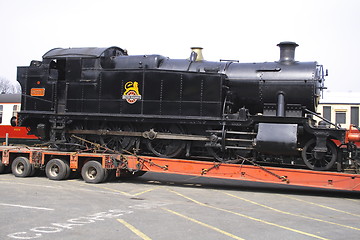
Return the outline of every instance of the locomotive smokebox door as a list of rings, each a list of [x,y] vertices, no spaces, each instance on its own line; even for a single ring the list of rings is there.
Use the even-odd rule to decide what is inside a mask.
[[[256,139],[256,149],[258,152],[276,155],[294,155],[297,151],[297,132],[298,124],[283,124],[263,123],[259,123],[258,133]]]

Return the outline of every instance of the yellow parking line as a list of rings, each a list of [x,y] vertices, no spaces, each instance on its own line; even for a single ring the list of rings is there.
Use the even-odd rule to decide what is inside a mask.
[[[343,213],[354,216],[360,217],[360,215],[351,213],[346,211],[341,210],[334,208],[323,205],[316,203],[308,201],[293,197],[289,196],[285,196],[281,195],[284,197],[292,199],[298,201],[313,205],[327,209],[334,211]]]
[[[211,229],[213,230],[221,233],[232,238],[240,240],[243,240],[243,238],[241,238],[232,234],[215,227],[199,221],[195,219],[189,217],[177,212],[170,210],[166,208],[162,208],[162,209],[167,211],[171,213],[181,217],[198,224]]]
[[[125,221],[126,220],[121,219],[117,219],[117,221],[121,223],[130,230],[142,239],[147,240],[151,240],[151,238],[146,235],[130,224]]]
[[[0,178],[0,181],[12,181],[14,179],[6,178]]]
[[[325,238],[309,233],[298,230],[284,226],[274,223],[263,220],[249,216],[239,213],[224,209],[206,204],[193,199],[184,195],[173,190],[168,189],[168,191],[172,192],[195,203],[200,205],[206,207],[229,213],[236,215],[255,221],[270,225],[287,230],[304,235],[319,239],[327,240],[327,238]]]
[[[284,211],[278,209],[262,204],[255,202],[251,200],[240,197],[229,193],[221,192],[222,193],[229,196],[245,201],[252,204],[266,208],[270,210],[275,211],[280,213],[289,215],[293,216],[307,219],[325,223],[339,226],[355,230],[360,231],[360,228],[358,228],[346,225],[340,224],[333,222],[328,221],[320,219],[314,218],[307,216],[297,214]],[[220,192],[219,190],[218,192]]]
[[[76,182],[81,185],[87,186],[91,186],[92,187],[101,189],[123,194],[123,195],[132,197],[141,195],[147,192],[153,191],[154,190],[159,188],[161,187],[157,187],[153,188],[143,191],[140,192],[135,194],[131,194],[126,192],[114,189],[106,187],[102,185],[97,185],[84,183],[72,180],[67,180],[69,181]]]
[[[161,187],[156,187],[151,189],[150,189],[134,194],[132,195],[134,196],[138,196],[143,194],[157,189]]]
[[[134,195],[118,190],[114,189],[101,186],[93,185],[92,186],[94,187],[106,190],[113,192],[121,193],[122,194],[126,196],[132,196]]]

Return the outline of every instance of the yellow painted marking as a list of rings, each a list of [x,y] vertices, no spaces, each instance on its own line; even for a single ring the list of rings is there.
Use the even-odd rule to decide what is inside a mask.
[[[133,196],[133,195],[119,190],[113,189],[106,187],[94,185],[90,185],[93,187],[106,190],[113,192],[120,193],[126,196]]]
[[[287,230],[304,235],[319,239],[327,240],[329,239],[325,238],[309,233],[298,230],[284,226],[274,223],[263,220],[249,216],[239,213],[224,209],[206,204],[193,199],[184,195],[173,190],[168,189],[168,191],[172,192],[178,195],[195,203],[202,206],[214,209],[225,212],[240,216],[248,219],[266,224],[280,228]]]
[[[0,178],[0,181],[10,181],[14,179],[6,178]]]
[[[87,186],[91,185],[93,187],[102,189],[107,190],[113,192],[120,193],[126,196],[131,196],[129,197],[138,196],[144,194],[144,193],[152,191],[161,187],[157,187],[143,191],[140,192],[135,194],[132,194],[122,191],[110,188],[99,185],[94,185],[80,182],[73,180],[68,180],[70,181],[77,182],[82,185]]]
[[[232,234],[215,227],[199,221],[195,219],[189,217],[177,212],[164,208],[162,208],[162,209],[167,211],[171,213],[181,217],[198,224],[211,229],[218,232],[235,239],[242,240],[244,239]]]
[[[117,219],[117,221],[121,223],[130,230],[142,239],[147,240],[151,240],[151,238],[146,235],[133,226],[122,219]]]
[[[346,211],[341,210],[330,207],[316,203],[308,201],[293,197],[289,196],[285,196],[281,195],[284,197],[292,199],[298,201],[313,205],[324,208],[330,210],[343,213],[354,216],[359,217],[360,217],[360,215],[351,213]]]
[[[138,196],[143,194],[157,189],[161,187],[156,187],[151,189],[150,189],[134,194],[132,195],[134,196]]]
[[[347,225],[339,224],[337,223],[324,220],[306,216],[288,212],[277,209],[266,205],[255,202],[254,201],[243,198],[229,193],[221,192],[222,193],[229,196],[242,200],[252,204],[266,208],[270,210],[275,211],[280,213],[303,218],[316,221],[339,226],[355,230],[360,231],[360,228],[352,227]],[[220,192],[219,190],[218,192]]]

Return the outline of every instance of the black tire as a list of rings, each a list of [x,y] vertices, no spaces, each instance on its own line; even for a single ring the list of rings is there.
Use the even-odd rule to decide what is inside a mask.
[[[116,169],[111,169],[107,170],[108,175],[105,181],[110,182],[112,182],[116,180]]]
[[[95,183],[100,183],[106,180],[107,174],[106,170],[103,168],[99,162],[91,160],[93,161],[91,161],[86,162],[82,168],[81,173],[83,180],[88,183],[92,183],[97,184]]]
[[[66,174],[64,179],[68,179],[70,177],[71,171],[69,163],[67,161],[63,162],[65,163],[67,174]]]
[[[109,177],[110,171],[109,169],[103,169],[105,170],[105,174],[104,178],[102,182],[104,182],[108,181]]]
[[[7,168],[6,170],[7,167],[2,163],[2,158],[0,155],[0,174],[6,173]]]
[[[38,174],[39,172],[39,170],[38,172],[39,168],[35,168],[34,165],[31,165],[32,169],[30,174],[29,177],[32,177]]]
[[[28,177],[35,173],[34,168],[30,163],[28,158],[24,157],[16,157],[12,163],[11,167],[13,175],[14,175],[17,177]]]
[[[52,180],[63,180],[69,177],[70,171],[69,164],[60,159],[51,159],[46,165],[45,172],[47,177]]]
[[[2,174],[6,172],[5,170],[5,166],[1,161],[0,164],[0,174]]]

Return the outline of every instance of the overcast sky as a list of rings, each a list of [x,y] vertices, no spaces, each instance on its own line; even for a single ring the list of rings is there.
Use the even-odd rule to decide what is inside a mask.
[[[31,60],[41,60],[42,54],[55,47],[101,47],[116,46],[127,49],[129,54],[160,54],[172,58],[189,58],[190,47],[199,46],[204,48],[203,54],[206,60],[233,59],[242,62],[254,62],[275,61],[279,59],[279,48],[275,45],[282,41],[294,41],[299,44],[294,58],[299,61],[317,61],[330,71],[325,84],[330,91],[352,91],[360,92],[359,60],[360,52],[360,0],[352,0],[238,0],[172,1],[144,0],[115,1],[69,0],[53,1],[45,0],[0,0],[0,77],[16,81],[16,66],[28,66]]]

